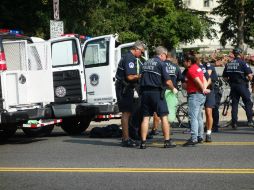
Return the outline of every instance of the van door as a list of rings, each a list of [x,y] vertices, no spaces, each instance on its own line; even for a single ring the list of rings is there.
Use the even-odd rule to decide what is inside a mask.
[[[86,41],[83,48],[82,55],[86,74],[87,88],[87,99],[88,103],[99,104],[107,104],[116,103],[115,85],[114,87],[115,79],[116,68],[115,61],[115,37],[112,35],[108,35],[106,36],[102,36],[93,38]]]
[[[85,83],[83,63],[81,57],[81,52],[80,43],[78,39],[74,37],[60,37],[50,40],[51,44],[51,52],[53,71],[54,99],[54,103],[77,103],[86,101],[86,88]]]
[[[16,41],[7,41],[3,43],[5,50],[7,69],[6,71],[1,73],[1,79],[2,95],[4,100],[4,108],[9,111],[11,107],[12,108],[20,108],[34,104],[46,104],[54,100],[53,93],[52,71],[51,64],[47,61],[48,48],[47,50],[48,45],[46,42],[42,42],[30,43],[28,44],[26,40],[18,40]]]

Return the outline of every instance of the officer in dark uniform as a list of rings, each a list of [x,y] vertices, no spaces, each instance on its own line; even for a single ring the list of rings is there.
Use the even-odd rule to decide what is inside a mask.
[[[171,148],[177,145],[170,139],[170,135],[168,119],[168,111],[167,104],[165,99],[164,90],[165,84],[169,89],[173,90],[174,88],[172,81],[170,80],[169,71],[167,66],[165,62],[167,54],[167,49],[161,46],[160,46],[155,49],[156,57],[150,59],[143,64],[142,72],[141,87],[141,93],[142,91],[141,100],[143,118],[141,126],[141,140],[140,149],[146,149],[146,139],[148,131],[149,125],[149,117],[154,115],[154,111],[160,117],[162,124],[162,128],[164,136],[164,148]]]
[[[144,43],[140,41],[137,41],[133,46],[130,51],[125,54],[121,59],[118,65],[117,71],[116,74],[116,78],[117,80],[115,84],[116,86],[116,93],[119,111],[122,112],[122,116],[121,120],[122,130],[123,135],[122,138],[122,146],[125,147],[135,147],[137,143],[133,140],[129,138],[129,129],[128,131],[129,122],[128,124],[134,105],[134,90],[137,85],[139,80],[141,77],[141,75],[137,64],[139,63],[137,59],[137,58],[141,57],[142,53],[144,53],[146,47]]]
[[[168,67],[170,77],[174,87],[176,88],[175,92],[169,91],[171,90],[166,90],[165,95],[166,98],[167,96],[171,97],[165,100],[170,102],[167,102],[167,103],[169,111],[168,120],[171,123],[169,124],[174,124],[174,121],[176,117],[176,110],[178,103],[177,95],[178,89],[178,84],[182,79],[182,74],[179,66],[175,63],[173,63],[172,59],[173,59],[170,52],[168,52],[167,57],[167,58],[165,61],[165,62]],[[157,131],[159,124],[160,120],[158,116],[155,114],[154,113],[153,121],[153,125],[152,129],[149,134],[151,135],[155,135],[159,134]]]
[[[245,109],[248,121],[248,126],[254,126],[252,118],[252,108],[253,104],[251,100],[251,96],[248,86],[249,88],[249,81],[251,81],[253,76],[252,75],[252,71],[248,64],[244,61],[241,58],[242,50],[239,48],[234,48],[233,53],[235,58],[233,60],[226,64],[223,74],[224,79],[228,81],[231,88],[232,108],[232,127],[233,129],[237,129],[237,123],[238,117],[237,119],[238,111],[238,105],[240,97],[241,97],[245,106]]]
[[[207,129],[205,142],[212,142],[211,134],[212,132],[213,123],[216,122],[218,118],[214,118],[213,115],[213,111],[216,105],[215,87],[214,89],[214,87],[216,82],[218,79],[218,77],[215,68],[207,61],[209,60],[205,60],[203,64],[204,65],[209,76],[209,79],[207,79],[209,84],[208,87],[209,90],[210,88],[210,93],[206,95],[205,109],[206,115],[206,127]]]

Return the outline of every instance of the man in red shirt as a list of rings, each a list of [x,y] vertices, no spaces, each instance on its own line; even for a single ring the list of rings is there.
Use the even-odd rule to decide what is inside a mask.
[[[199,142],[199,139],[203,139],[204,127],[202,115],[202,110],[206,99],[205,94],[209,93],[209,90],[207,88],[207,82],[205,78],[201,68],[196,64],[197,60],[195,56],[191,55],[187,55],[185,58],[184,65],[187,70],[187,72],[185,76],[186,85],[186,89],[188,94],[188,112],[191,128],[191,138],[182,146],[193,146]]]

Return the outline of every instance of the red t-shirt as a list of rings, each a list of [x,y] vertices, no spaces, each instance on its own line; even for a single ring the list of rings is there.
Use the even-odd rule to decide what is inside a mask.
[[[203,77],[204,75],[202,70],[198,65],[194,64],[192,64],[188,69],[186,77],[187,77],[187,93],[197,92],[201,92],[200,88],[195,84],[194,79],[198,77],[199,77],[203,84]]]

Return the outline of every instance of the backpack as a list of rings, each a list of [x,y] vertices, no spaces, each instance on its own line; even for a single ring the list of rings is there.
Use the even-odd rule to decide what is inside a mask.
[[[90,138],[120,138],[122,135],[122,131],[119,126],[115,124],[110,124],[112,125],[109,125],[105,127],[94,127],[90,132]]]

